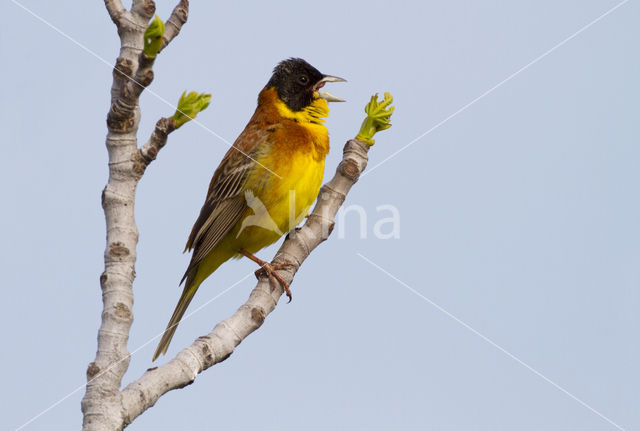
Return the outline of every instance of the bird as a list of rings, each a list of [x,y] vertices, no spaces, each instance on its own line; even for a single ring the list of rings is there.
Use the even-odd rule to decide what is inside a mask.
[[[275,242],[285,233],[290,232],[308,213],[319,192],[324,172],[325,158],[329,151],[329,134],[324,122],[329,114],[328,102],[344,102],[344,100],[320,89],[328,82],[347,82],[342,78],[324,74],[301,58],[289,58],[278,63],[264,88],[259,92],[256,110],[244,129],[224,156],[211,179],[205,201],[190,233],[185,249],[192,252],[191,259],[180,284],[185,283],[182,293],[154,354],[153,361],[166,352],[180,321],[201,284],[221,265],[230,259],[244,256],[261,265],[255,276],[266,274],[272,284],[281,283],[290,301],[292,297],[288,284],[275,271],[282,268],[259,259],[253,254]]]

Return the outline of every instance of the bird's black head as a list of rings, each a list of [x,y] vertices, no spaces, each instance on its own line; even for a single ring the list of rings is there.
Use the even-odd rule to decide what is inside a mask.
[[[323,86],[325,82],[331,82],[344,81],[343,79],[323,74],[304,60],[299,58],[290,58],[279,63],[274,69],[273,74],[265,88],[275,88],[280,99],[293,111],[299,111],[310,105],[313,101],[315,97],[313,93]],[[329,101],[336,101],[341,100],[334,97],[334,100],[326,99]]]

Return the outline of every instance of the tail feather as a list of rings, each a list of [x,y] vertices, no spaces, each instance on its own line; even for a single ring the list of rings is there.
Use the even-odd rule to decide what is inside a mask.
[[[232,257],[235,253],[235,247],[218,250],[210,253],[201,263],[194,267],[190,266],[185,273],[183,281],[186,279],[185,286],[171,318],[154,354],[153,362],[162,354],[166,354],[167,350],[179,324],[201,283],[223,263]]]
[[[157,347],[152,360],[154,361],[162,354],[166,354],[170,343],[177,329],[177,327],[185,313],[199,286],[197,285],[192,285],[191,280],[188,279],[184,289],[171,318]]]

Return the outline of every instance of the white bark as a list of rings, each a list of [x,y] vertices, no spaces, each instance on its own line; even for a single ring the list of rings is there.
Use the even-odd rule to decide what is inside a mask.
[[[133,319],[132,312],[133,300],[132,285],[135,275],[136,245],[139,237],[134,217],[134,203],[136,186],[141,174],[137,143],[137,134],[140,115],[138,100],[140,94],[153,78],[151,68],[153,61],[142,54],[144,32],[156,6],[151,1],[136,1],[132,12],[126,11],[119,0],[105,0],[106,8],[117,27],[121,43],[120,53],[114,69],[110,108],[107,119],[108,132],[106,142],[109,159],[109,180],[102,194],[102,203],[106,220],[106,247],[104,255],[105,269],[100,278],[103,301],[102,321],[98,334],[98,346],[95,360],[88,365],[86,393],[82,401],[83,421],[83,431],[123,429],[122,411],[121,380],[129,365],[128,336]]]
[[[165,365],[147,371],[140,378],[121,390],[122,378],[128,367],[130,359],[127,343],[132,322],[133,290],[138,232],[134,217],[134,208],[136,187],[146,168],[166,143],[167,137],[175,128],[174,122],[165,118],[160,119],[147,143],[138,149],[137,136],[140,113],[138,102],[140,94],[153,79],[153,60],[142,54],[144,30],[156,7],[151,0],[133,0],[132,11],[127,11],[119,0],[105,0],[106,8],[117,27],[121,42],[120,54],[114,68],[111,105],[107,118],[108,132],[106,142],[109,158],[109,179],[101,197],[106,220],[105,270],[100,278],[103,301],[102,321],[98,334],[98,346],[95,360],[88,365],[86,392],[82,401],[83,431],[111,431],[123,429],[167,392],[191,384],[200,372],[229,357],[237,345],[260,326],[268,314],[274,310],[284,290],[279,285],[273,292],[268,279],[261,279],[247,301],[232,316],[216,325],[212,332],[199,338]],[[316,206],[304,225],[286,239],[274,259],[273,264],[287,263],[291,266],[278,272],[289,284],[305,259],[332,231],[336,213],[366,165],[369,144],[351,139],[344,147],[344,156],[333,179],[322,187]],[[166,24],[163,48],[178,34],[188,15],[188,0],[180,0]]]

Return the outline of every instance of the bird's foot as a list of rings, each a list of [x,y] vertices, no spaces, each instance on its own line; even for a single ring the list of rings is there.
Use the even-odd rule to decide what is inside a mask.
[[[288,284],[276,271],[292,266],[294,265],[286,263],[275,265],[265,261],[244,250],[240,250],[239,253],[250,259],[261,266],[259,269],[254,272],[257,279],[266,274],[269,278],[272,292],[274,290],[278,282],[282,285],[290,303],[292,299],[292,295]]]
[[[260,278],[261,276],[265,274],[269,277],[271,284],[271,290],[273,291],[275,288],[276,282],[279,282],[283,287],[288,298],[288,302],[291,302],[292,298],[292,294],[289,288],[288,284],[276,271],[292,266],[293,265],[288,264],[272,265],[269,263],[265,262],[259,269],[255,271],[256,278]]]

